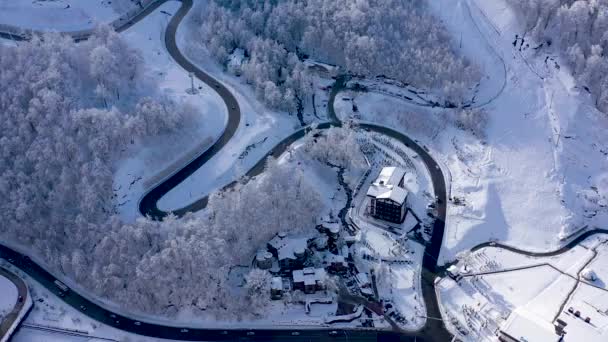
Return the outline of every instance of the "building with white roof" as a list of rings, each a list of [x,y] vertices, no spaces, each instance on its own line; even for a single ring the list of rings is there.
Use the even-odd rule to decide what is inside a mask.
[[[281,269],[288,269],[301,266],[306,256],[306,253],[308,249],[308,239],[304,237],[289,237],[285,232],[281,232],[269,241],[267,246],[271,253],[277,257]]]
[[[404,182],[405,170],[398,167],[384,167],[375,181],[371,185],[367,191],[367,195],[370,199],[370,213],[373,217],[395,223],[400,223],[404,221],[406,213],[406,200],[409,192],[404,188]]]
[[[503,342],[556,342],[560,340],[560,336],[556,333],[555,328],[552,324],[541,318],[523,309],[517,309],[512,312],[507,320],[500,329],[499,334],[499,340]]]
[[[298,289],[303,291],[306,293],[314,293],[315,291],[322,290],[325,288],[326,271],[322,268],[315,268],[310,267],[300,270],[295,270],[292,272],[293,280],[293,285],[294,289]]]

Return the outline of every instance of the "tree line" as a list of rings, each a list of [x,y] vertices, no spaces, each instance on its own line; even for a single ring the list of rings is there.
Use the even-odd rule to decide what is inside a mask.
[[[204,46],[221,64],[226,65],[231,54],[237,49],[244,49],[246,58],[242,67],[243,76],[254,88],[257,95],[272,107],[292,111],[301,99],[312,92],[311,81],[302,62],[307,57],[320,61],[340,66],[350,73],[367,76],[382,75],[434,91],[451,102],[460,103],[464,94],[481,78],[478,69],[453,52],[449,34],[436,18],[429,13],[423,0],[406,1],[394,0],[385,1],[375,0],[356,1],[346,0],[327,1],[317,0],[254,1],[215,0],[198,4],[198,16],[192,20],[198,41],[190,40],[191,44]]]
[[[42,259],[53,272],[71,280],[95,295],[121,305],[129,311],[170,316],[185,310],[218,318],[237,319],[259,312],[267,294],[252,298],[247,293],[258,293],[265,277],[250,275],[249,290],[240,292],[228,283],[228,273],[234,265],[250,265],[256,250],[262,247],[277,231],[301,232],[314,230],[315,220],[325,208],[317,189],[293,163],[284,165],[269,159],[266,172],[254,179],[242,179],[229,189],[211,194],[206,210],[179,219],[171,216],[160,222],[143,217],[131,224],[124,223],[115,213],[112,187],[114,174],[121,159],[147,138],[178,131],[192,123],[193,109],[173,102],[161,93],[157,84],[145,75],[140,52],[129,47],[110,27],[99,27],[88,41],[75,44],[71,38],[56,34],[46,34],[15,46],[0,45],[0,198],[0,239],[21,245]],[[356,147],[356,140],[349,138],[350,144],[325,145],[332,153],[322,152],[319,145],[307,158],[344,163]],[[334,142],[350,134],[335,132]]]
[[[571,69],[573,74],[584,89],[590,92],[594,99],[597,108],[604,112],[608,112],[608,59],[605,54],[608,49],[608,0],[596,0],[592,1],[580,0],[509,0],[510,4],[516,9],[522,19],[527,33],[540,44],[548,49],[558,51]]]

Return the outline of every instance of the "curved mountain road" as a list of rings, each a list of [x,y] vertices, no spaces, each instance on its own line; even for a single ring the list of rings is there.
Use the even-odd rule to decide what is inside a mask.
[[[470,249],[471,253],[482,248],[491,247],[504,249],[518,254],[535,257],[549,257],[554,256],[565,253],[576,246],[589,237],[598,234],[608,234],[608,229],[592,229],[594,230],[589,230],[582,233],[575,238],[570,241],[565,245],[556,250],[552,251],[544,252],[533,252],[524,250],[514,247],[496,242],[487,242],[477,245]]]
[[[123,330],[151,337],[187,340],[232,340],[243,337],[254,340],[272,341],[327,340],[331,327],[299,330],[297,334],[292,334],[293,329],[205,329],[165,325],[141,322],[108,310],[89,300],[70,289],[62,298],[65,302],[91,318]],[[182,67],[216,90],[228,107],[229,116],[228,125],[224,133],[214,145],[183,168],[169,177],[145,195],[140,202],[139,208],[142,213],[156,219],[164,217],[167,213],[160,211],[156,205],[158,199],[184,180],[221,150],[235,133],[240,121],[240,110],[236,100],[230,91],[210,76],[190,63],[180,52],[175,41],[175,35],[178,25],[192,6],[192,0],[183,0],[182,5],[168,25],[165,40],[168,51]],[[422,288],[428,316],[436,318],[441,317],[434,289],[434,281],[438,271],[437,263],[445,226],[446,205],[447,195],[444,177],[439,166],[425,149],[403,134],[390,128],[368,123],[355,123],[363,129],[386,135],[399,140],[420,155],[431,175],[434,186],[435,195],[439,198],[438,213],[430,243],[426,248],[423,259]],[[374,340],[391,341],[425,340],[430,341],[449,341],[452,337],[440,320],[428,319],[423,329],[417,332],[395,332],[372,330],[348,329],[339,329],[337,336],[331,336],[331,340],[366,341]],[[8,247],[0,245],[0,255],[14,264],[50,290],[56,293],[60,292],[54,284],[56,278],[26,256]],[[261,173],[267,156],[281,154],[292,144],[306,135],[313,128],[305,127],[286,138],[277,145],[251,169],[246,173],[251,176]],[[333,106],[336,95],[344,85],[346,78],[340,76],[332,90],[329,108],[330,122],[319,124],[316,129],[325,129],[343,125],[336,116]],[[206,197],[175,213],[179,215],[189,211],[194,211],[206,207]]]
[[[217,154],[228,143],[235,133],[238,128],[241,116],[240,109],[238,102],[232,93],[223,85],[208,74],[198,68],[185,57],[178,48],[176,41],[176,35],[177,29],[184,17],[192,7],[194,1],[190,0],[182,0],[182,5],[172,18],[167,27],[165,35],[165,43],[167,50],[174,60],[183,68],[187,71],[192,73],[200,80],[215,90],[224,102],[228,111],[228,123],[223,133],[217,141],[209,148],[181,169],[174,173],[144,195],[139,203],[139,209],[142,215],[150,217],[154,219],[161,219],[169,213],[160,210],[157,206],[158,200],[176,186],[187,178]],[[196,211],[199,207],[190,207],[185,210],[175,211],[174,213],[178,215],[182,214],[188,211]]]
[[[134,25],[154,11],[168,0],[158,0],[151,2],[146,6],[140,9],[134,16],[126,18],[121,17],[109,23],[113,27],[116,32],[123,32]],[[22,29],[9,25],[0,25],[0,37],[11,40],[20,41],[29,40],[33,34],[44,34],[46,31],[42,31],[30,29]],[[63,33],[71,36],[76,41],[82,41],[88,39],[93,32],[93,29],[84,29],[86,30],[63,32]]]
[[[14,329],[13,325],[19,318],[25,305],[28,300],[29,292],[26,283],[19,277],[13,273],[2,267],[0,267],[0,276],[4,277],[13,283],[17,290],[18,299],[11,311],[6,313],[3,318],[0,322],[0,339],[6,336],[10,331]]]

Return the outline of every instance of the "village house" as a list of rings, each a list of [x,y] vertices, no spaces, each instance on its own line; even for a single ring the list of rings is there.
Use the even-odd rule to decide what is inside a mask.
[[[404,182],[405,170],[398,167],[384,167],[381,171],[377,179],[371,185],[368,190],[367,195],[370,199],[369,212],[371,216],[383,220],[395,223],[402,223],[405,218],[407,209],[406,206],[406,200],[409,192],[404,188]]]
[[[345,259],[344,255],[340,255],[330,254],[327,261],[328,261],[329,265],[328,264],[328,269],[330,273],[338,274],[345,273],[348,269],[348,264]]]
[[[308,239],[300,237],[289,237],[285,232],[281,232],[268,242],[268,250],[278,259],[279,267],[283,270],[289,270],[297,267],[301,267],[305,261],[308,248]]]
[[[326,271],[322,268],[314,268],[310,267],[299,270],[295,270],[292,272],[293,280],[293,286],[294,290],[301,290],[308,294],[313,293],[316,291],[324,290],[325,288]]]

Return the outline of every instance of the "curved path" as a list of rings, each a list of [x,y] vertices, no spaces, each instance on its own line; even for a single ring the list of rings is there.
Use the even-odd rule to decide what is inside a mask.
[[[161,219],[168,214],[158,209],[157,204],[158,200],[176,186],[187,178],[204,164],[212,158],[228,143],[235,133],[239,125],[241,116],[239,105],[233,94],[223,85],[208,74],[198,68],[193,64],[182,54],[177,45],[176,40],[176,32],[179,25],[192,6],[193,0],[182,0],[182,5],[172,18],[166,30],[165,37],[165,44],[169,53],[178,64],[187,71],[192,73],[200,80],[215,90],[224,102],[228,111],[228,123],[222,135],[210,148],[205,151],[183,168],[174,173],[144,195],[139,203],[139,210],[145,216],[149,216],[154,219]],[[179,210],[174,213],[179,215],[188,211],[195,211],[200,208],[193,207],[186,210]]]
[[[101,322],[120,329],[142,335],[163,338],[187,340],[231,340],[247,336],[251,339],[267,341],[327,340],[330,327],[300,330],[298,335],[292,335],[293,329],[233,329],[229,330],[192,328],[140,322],[108,310],[89,300],[74,291],[70,290],[64,294],[63,300],[82,313]],[[160,211],[156,205],[157,201],[170,190],[185,179],[222,149],[234,134],[240,122],[240,113],[238,103],[230,91],[210,76],[190,63],[180,52],[175,41],[175,35],[178,25],[192,6],[192,0],[182,0],[182,5],[169,24],[165,37],[165,42],[169,52],[182,67],[216,90],[228,107],[229,115],[228,125],[224,133],[212,147],[143,196],[139,208],[142,213],[156,219],[164,217],[167,213]],[[426,247],[422,267],[422,290],[427,309],[428,316],[435,318],[441,317],[434,289],[434,281],[438,272],[437,263],[444,231],[447,195],[444,177],[439,166],[424,148],[403,134],[387,127],[368,123],[356,123],[360,128],[389,136],[400,141],[420,155],[432,178],[435,194],[439,199],[438,212],[430,244]],[[424,328],[417,332],[395,332],[357,329],[339,330],[338,335],[330,337],[332,340],[365,341],[377,340],[388,341],[406,341],[410,340],[449,341],[452,337],[440,320],[427,319]],[[53,283],[56,278],[26,256],[0,244],[0,256],[9,260],[44,286],[56,293],[60,292]],[[280,155],[293,143],[306,135],[312,128],[306,127],[293,133],[278,144],[252,168],[247,173],[250,177],[262,173],[267,155]],[[317,125],[317,129],[342,126],[335,113],[333,106],[336,94],[345,86],[346,77],[339,77],[331,93],[328,110],[331,121]],[[173,212],[179,215],[204,208],[207,202],[206,196],[185,208]],[[153,9],[142,13],[142,17],[150,13]],[[159,1],[155,5],[154,9],[165,1]]]
[[[131,17],[121,17],[111,22],[110,24],[116,32],[122,32],[131,27],[151,13],[168,0],[155,0],[157,1],[152,1],[133,16]],[[0,37],[7,39],[19,41],[23,41],[31,39],[32,35],[41,34],[45,33],[44,31],[29,29],[22,29],[9,25],[0,25]],[[71,36],[76,41],[80,41],[88,39],[95,29],[84,29],[86,30],[63,32],[63,33]]]
[[[22,311],[29,299],[29,292],[26,283],[19,277],[13,273],[2,267],[0,267],[0,277],[4,277],[13,283],[17,290],[18,299],[12,310],[5,315],[3,320],[0,320],[0,341],[4,338],[8,339],[8,334],[11,334],[14,329],[14,325],[16,321],[20,320],[20,316],[22,316]]]
[[[558,255],[568,251],[576,246],[589,237],[598,234],[608,234],[608,229],[592,229],[584,232],[573,239],[565,245],[556,250],[552,251],[544,252],[533,252],[520,249],[507,245],[496,242],[487,242],[477,245],[470,249],[471,253],[485,247],[492,247],[504,249],[518,254],[535,257],[548,257]]]

